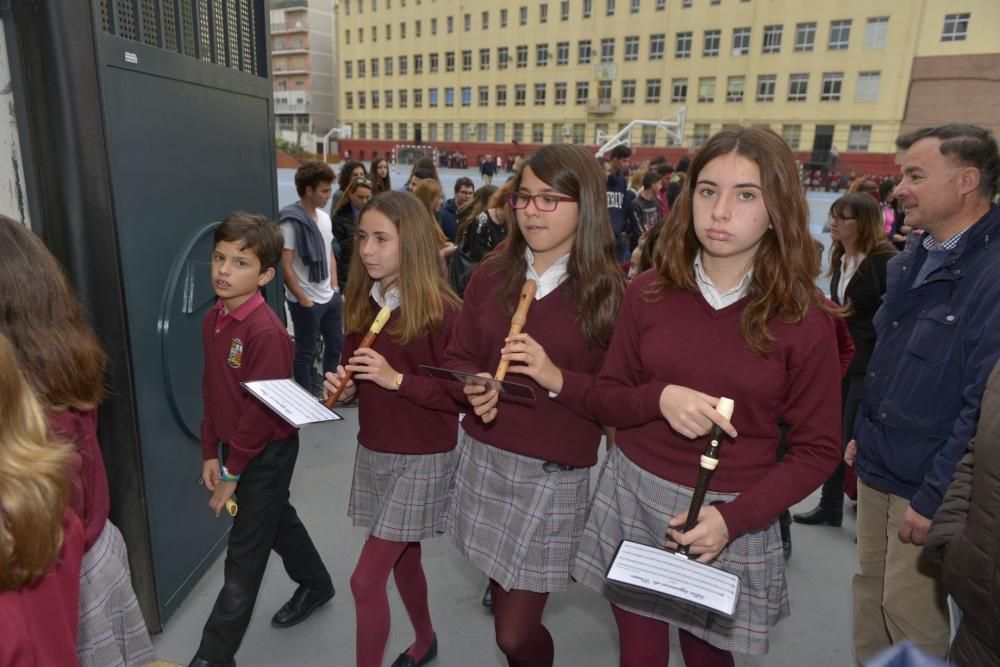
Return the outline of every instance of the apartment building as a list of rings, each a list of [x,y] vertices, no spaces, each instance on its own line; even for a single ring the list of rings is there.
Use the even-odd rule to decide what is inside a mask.
[[[993,28],[1000,24],[1000,3],[995,0],[839,0],[833,4],[794,0],[568,0],[530,3],[468,0],[341,0],[336,7],[340,122],[352,125],[354,139],[340,143],[355,155],[389,152],[394,145],[429,142],[475,154],[504,153],[512,147],[562,141],[595,146],[599,132],[615,132],[634,119],[654,120],[670,118],[684,107],[687,117],[681,149],[691,149],[723,127],[739,124],[766,125],[782,135],[792,148],[803,152],[892,154],[895,137],[906,127],[954,120],[1000,126],[991,110],[1000,106],[1000,87],[995,76],[1000,64]],[[633,131],[632,146],[668,150],[668,135],[648,126]]]

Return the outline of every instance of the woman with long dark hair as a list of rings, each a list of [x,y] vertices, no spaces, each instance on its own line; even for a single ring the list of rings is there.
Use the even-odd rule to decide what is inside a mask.
[[[375,194],[387,191],[391,191],[391,178],[390,165],[386,157],[377,157],[372,159],[370,170],[370,179],[372,180]]]

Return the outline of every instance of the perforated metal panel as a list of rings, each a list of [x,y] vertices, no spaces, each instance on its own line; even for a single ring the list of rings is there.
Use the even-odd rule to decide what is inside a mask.
[[[258,32],[256,16],[258,10],[263,10],[264,0],[99,0],[102,28],[105,33],[132,40],[250,74],[259,74],[258,54],[265,51],[264,34]]]

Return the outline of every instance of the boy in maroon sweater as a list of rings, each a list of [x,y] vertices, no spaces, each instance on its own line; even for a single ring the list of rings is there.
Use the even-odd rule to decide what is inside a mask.
[[[203,320],[205,366],[203,380],[205,414],[201,428],[203,459],[202,480],[213,494],[209,504],[217,516],[238,488],[240,509],[229,536],[224,585],[205,627],[201,644],[189,667],[231,667],[251,616],[270,550],[274,549],[282,558],[287,574],[299,585],[291,599],[271,619],[276,628],[298,624],[335,595],[330,576],[289,499],[289,487],[298,451],[298,432],[243,389],[242,381],[291,378],[293,345],[282,323],[267,305],[258,290],[274,278],[284,241],[278,227],[263,217],[239,212],[228,217],[215,231],[212,259],[212,285],[219,299]],[[219,444],[226,464],[220,467]]]

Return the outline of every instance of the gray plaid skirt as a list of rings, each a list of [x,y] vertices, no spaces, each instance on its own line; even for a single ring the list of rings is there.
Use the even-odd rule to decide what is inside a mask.
[[[369,535],[385,540],[400,542],[418,541],[436,536],[443,521],[443,515],[454,474],[456,455],[454,450],[434,454],[414,455],[377,452],[369,449],[358,443],[348,513],[355,526],[369,528]]]
[[[131,583],[126,547],[119,530],[108,520],[98,539],[84,555],[81,567],[77,653],[82,667],[129,667],[145,664],[155,659],[155,653]]]
[[[567,588],[578,541],[583,527],[589,495],[589,467],[548,473],[542,470],[543,461],[490,446],[475,439],[459,428],[459,460],[446,515],[446,530],[461,553],[505,590],[517,589],[538,592],[557,592]]]
[[[601,471],[576,559],[573,575],[577,581],[602,594],[613,604],[627,611],[675,625],[719,648],[746,654],[760,655],[768,651],[768,629],[790,613],[780,532],[777,520],[765,529],[742,535],[729,543],[712,564],[741,578],[740,595],[734,617],[730,618],[665,596],[641,592],[606,581],[605,573],[621,540],[626,539],[649,545],[663,545],[668,518],[688,509],[693,490],[665,480],[642,469],[615,447],[608,455]],[[731,500],[739,494],[707,492],[705,503]]]

